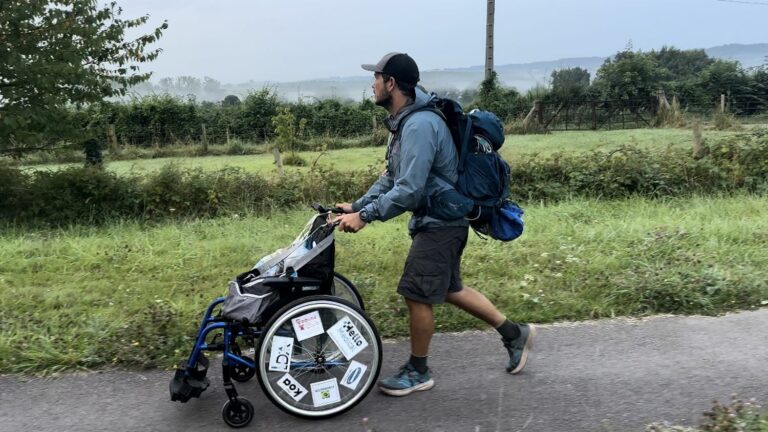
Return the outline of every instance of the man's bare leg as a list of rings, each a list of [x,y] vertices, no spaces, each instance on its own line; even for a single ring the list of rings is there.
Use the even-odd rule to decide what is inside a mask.
[[[506,317],[481,293],[472,288],[465,285],[461,291],[449,293],[446,299],[447,302],[458,307],[490,325],[496,329],[506,321]]]
[[[411,354],[418,357],[425,357],[428,355],[429,347],[434,330],[434,318],[432,305],[418,302],[409,299],[405,299],[407,305],[409,310],[409,319],[411,346]]]
[[[525,366],[529,352],[537,331],[533,325],[512,323],[481,293],[468,286],[463,286],[462,291],[449,293],[446,299],[447,302],[454,305],[489,324],[498,331],[509,354],[509,361],[506,367],[507,372],[514,374],[521,372]]]

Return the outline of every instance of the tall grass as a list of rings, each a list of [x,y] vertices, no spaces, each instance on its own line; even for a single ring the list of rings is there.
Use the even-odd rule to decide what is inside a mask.
[[[0,236],[0,372],[36,372],[95,367],[112,364],[130,366],[171,366],[188,353],[201,315],[210,300],[225,293],[227,281],[265,255],[289,243],[312,212],[292,211],[256,218],[233,215],[215,219],[148,225],[118,221],[101,228],[83,227],[46,231],[6,229]],[[549,206],[526,207],[526,232],[520,239],[508,244],[471,238],[465,253],[463,272],[465,282],[483,292],[514,320],[540,322],[661,313],[710,314],[768,304],[768,218],[768,197],[740,196],[733,197],[662,200],[633,199],[610,202],[575,200]],[[406,306],[395,290],[409,244],[405,216],[386,223],[375,223],[356,235],[337,235],[337,270],[351,279],[361,290],[372,318],[384,336],[407,334]],[[438,331],[449,331],[484,327],[479,321],[448,306],[437,308]]]

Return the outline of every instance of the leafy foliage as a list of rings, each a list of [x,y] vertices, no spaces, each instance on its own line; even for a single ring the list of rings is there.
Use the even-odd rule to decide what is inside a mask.
[[[648,98],[654,95],[664,77],[665,70],[660,68],[657,60],[653,57],[637,52],[627,50],[617,54],[612,58],[607,59],[603,65],[598,70],[594,85],[603,97],[607,99],[619,99]]]
[[[583,98],[588,92],[590,84],[590,75],[588,71],[579,67],[574,68],[569,68],[553,71],[551,75],[551,80],[552,92],[555,97],[560,100],[575,100]]]
[[[37,224],[60,225],[101,222],[119,217],[126,218],[160,219],[182,217],[211,217],[233,212],[289,207],[314,201],[331,202],[359,197],[378,176],[378,168],[341,172],[312,163],[308,173],[290,173],[275,181],[232,168],[211,172],[168,165],[158,172],[137,176],[120,177],[100,169],[76,168],[58,171],[38,171],[28,175],[8,166],[0,171],[2,203],[8,203],[0,213],[3,219],[21,224]],[[526,156],[513,163],[510,188],[513,197],[527,201],[558,201],[577,196],[605,199],[620,199],[636,196],[655,198],[739,192],[763,193],[768,191],[768,134],[764,131],[734,136],[708,145],[700,158],[692,158],[688,149],[673,147],[661,150],[649,150],[628,146],[609,152],[594,152],[583,154],[554,153],[548,157]],[[649,292],[649,302],[656,294]]]
[[[126,94],[127,87],[149,79],[150,73],[140,71],[138,64],[153,61],[160,53],[160,49],[150,50],[149,46],[158,40],[167,27],[166,23],[133,40],[125,40],[125,31],[140,27],[147,22],[148,16],[131,19],[120,18],[121,10],[115,2],[99,8],[95,0],[5,0],[0,7],[0,152],[18,154],[37,147],[48,147],[61,140],[78,138],[83,135],[83,130],[75,127],[71,120],[72,112],[65,108],[69,105],[79,106],[99,102],[108,97]]]
[[[497,72],[492,72],[491,76],[483,81],[480,86],[480,90],[474,104],[468,108],[476,107],[493,112],[503,120],[515,117],[520,113],[530,108],[530,101],[524,100],[519,93],[513,88],[504,88],[499,82]]]

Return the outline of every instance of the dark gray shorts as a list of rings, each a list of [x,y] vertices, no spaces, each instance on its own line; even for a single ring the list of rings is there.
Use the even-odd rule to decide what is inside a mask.
[[[434,304],[444,303],[448,293],[461,291],[463,287],[460,274],[460,266],[462,253],[467,243],[468,227],[443,227],[426,229],[418,232],[413,236],[412,243],[398,287],[397,292],[408,299],[423,303]]]

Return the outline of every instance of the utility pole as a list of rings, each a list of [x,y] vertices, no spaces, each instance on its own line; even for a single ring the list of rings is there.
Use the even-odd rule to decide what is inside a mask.
[[[495,0],[487,0],[487,22],[486,45],[485,74],[485,78],[486,80],[490,78],[493,71],[493,45],[494,23]]]

